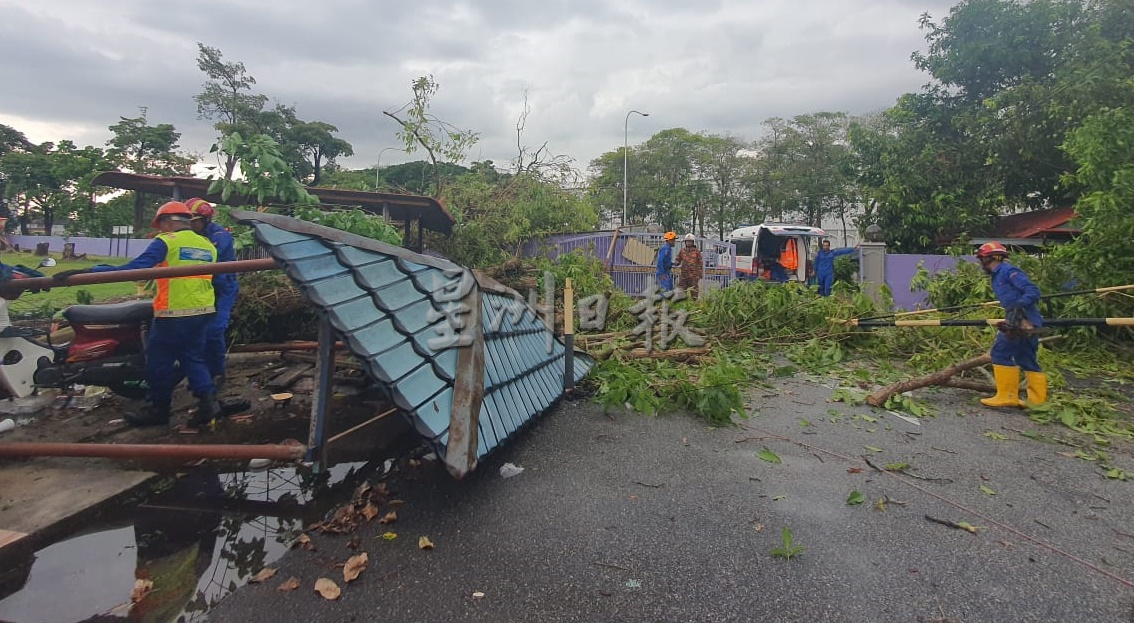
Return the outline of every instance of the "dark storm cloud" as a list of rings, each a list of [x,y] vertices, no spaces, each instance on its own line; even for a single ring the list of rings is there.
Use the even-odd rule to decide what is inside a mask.
[[[198,120],[193,99],[206,78],[196,67],[197,41],[222,50],[226,61],[240,61],[257,80],[256,91],[297,109],[301,118],[331,122],[356,149],[349,166],[373,165],[381,148],[397,146],[394,123],[381,113],[401,107],[409,98],[412,79],[431,73],[442,87],[432,104],[437,117],[482,134],[470,157],[505,163],[516,155],[516,124],[526,92],[530,108],[523,143],[576,157],[580,165],[621,145],[626,112],[633,108],[650,112],[650,118],[632,117],[627,130],[631,144],[669,126],[757,139],[764,118],[830,110],[864,113],[887,107],[902,93],[916,89],[928,79],[913,69],[908,55],[923,45],[916,18],[926,10],[939,20],[950,6],[942,0],[742,0],[693,3],[683,0],[531,0],[384,2],[353,0],[296,1],[202,0],[191,3],[147,2],[143,0],[41,0],[19,6],[0,0],[0,55],[9,60],[0,66],[0,121],[30,133],[70,132],[65,136],[37,136],[38,141],[65,138],[99,145],[109,137],[105,127],[147,105],[151,122],[173,122],[183,134],[182,145],[204,152],[215,136],[210,122]],[[395,151],[385,152],[383,165],[409,158]]]

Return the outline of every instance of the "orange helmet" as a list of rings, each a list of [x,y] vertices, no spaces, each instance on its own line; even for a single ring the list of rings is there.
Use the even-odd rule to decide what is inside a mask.
[[[988,242],[979,247],[975,254],[979,258],[985,258],[992,257],[996,255],[1002,255],[1006,257],[1009,255],[1008,249],[998,242]]]
[[[664,234],[664,239],[667,241],[672,241],[676,239],[676,233],[672,231],[669,231]]]
[[[165,217],[180,217],[185,220],[189,220],[192,216],[192,212],[184,203],[177,201],[172,201],[164,204],[158,209],[151,223],[152,228],[157,229],[159,221]]]
[[[215,208],[203,199],[194,197],[186,201],[185,204],[191,212],[194,218],[205,218],[212,219],[215,213]]]

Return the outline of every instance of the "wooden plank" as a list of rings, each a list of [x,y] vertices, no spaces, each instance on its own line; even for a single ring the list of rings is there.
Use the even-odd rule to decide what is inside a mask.
[[[462,318],[464,322],[461,332],[472,337],[471,345],[458,347],[457,370],[453,388],[453,396],[448,438],[444,460],[447,470],[456,478],[461,478],[476,468],[480,414],[484,397],[485,347],[481,292],[479,285],[474,285],[460,302],[469,310]]]
[[[311,364],[305,363],[291,366],[268,381],[266,387],[271,390],[279,390],[286,389],[299,378],[312,370],[315,366]]]

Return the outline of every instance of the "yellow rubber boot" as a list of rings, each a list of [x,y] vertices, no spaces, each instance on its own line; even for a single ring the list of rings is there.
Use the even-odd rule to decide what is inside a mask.
[[[990,407],[1022,407],[1019,397],[1020,369],[1014,366],[993,365],[994,378],[997,391],[996,395],[990,398],[981,399],[981,403]]]
[[[1027,390],[1027,397],[1026,406],[1038,406],[1044,404],[1047,399],[1048,380],[1045,373],[1028,371],[1025,374]]]

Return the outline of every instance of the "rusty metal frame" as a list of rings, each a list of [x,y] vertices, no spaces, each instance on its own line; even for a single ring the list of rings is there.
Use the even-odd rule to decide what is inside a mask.
[[[363,236],[289,217],[265,213],[232,210],[229,216],[243,224],[257,221],[291,232],[319,237],[323,239],[389,255],[408,261],[444,270],[462,270],[460,266],[447,260],[418,253],[408,249]]]

